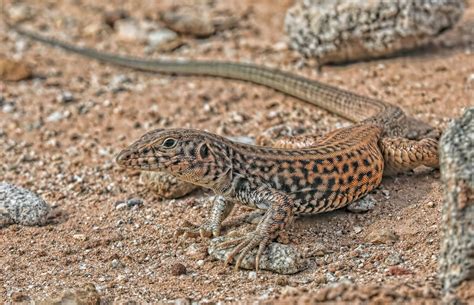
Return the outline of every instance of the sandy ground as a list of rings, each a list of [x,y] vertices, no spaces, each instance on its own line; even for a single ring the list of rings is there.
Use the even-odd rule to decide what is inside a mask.
[[[0,97],[13,106],[13,111],[0,111],[0,179],[35,191],[54,207],[54,216],[45,227],[25,227],[13,225],[0,230],[0,303],[41,298],[56,292],[90,283],[95,285],[104,303],[126,299],[147,302],[185,298],[208,301],[266,299],[286,293],[290,287],[312,291],[338,281],[348,281],[359,284],[436,283],[442,194],[438,171],[423,171],[384,180],[382,185],[373,195],[379,204],[365,215],[339,211],[298,220],[290,231],[290,242],[308,257],[309,267],[302,272],[288,277],[262,271],[255,280],[249,271],[236,271],[206,256],[206,241],[191,238],[179,245],[174,237],[175,230],[184,219],[199,223],[205,218],[208,205],[202,203],[209,193],[197,192],[183,199],[170,201],[159,199],[139,181],[138,173],[118,169],[113,160],[115,154],[146,131],[158,127],[190,127],[209,130],[227,136],[255,136],[270,126],[285,123],[325,130],[348,123],[340,118],[269,89],[244,83],[208,78],[153,75],[105,65],[31,42],[8,31],[0,24],[0,54],[32,65],[35,75],[34,79],[17,82],[0,82]],[[474,104],[474,1],[456,28],[423,49],[392,58],[324,68],[320,71],[300,60],[298,54],[286,48],[283,27],[284,13],[292,1],[245,1],[234,4],[219,3],[237,15],[248,14],[236,27],[205,39],[187,39],[188,44],[166,56],[247,61],[278,67],[402,106],[408,113],[433,125],[445,127],[450,120],[460,115],[465,107]],[[102,22],[103,13],[119,7],[136,19],[157,22],[158,12],[168,10],[173,1],[106,1],[23,1],[33,10],[33,18],[27,22],[35,28],[47,28],[50,35],[106,50],[146,57],[159,57],[160,53],[144,54],[144,44],[119,40],[112,30],[89,35],[79,30]],[[370,235],[384,230],[393,232],[399,239],[393,244],[371,244]],[[115,203],[133,197],[145,202],[140,208],[116,210]],[[172,272],[178,262],[186,267],[186,274],[175,276]],[[69,91],[75,99],[66,103],[57,98]]]

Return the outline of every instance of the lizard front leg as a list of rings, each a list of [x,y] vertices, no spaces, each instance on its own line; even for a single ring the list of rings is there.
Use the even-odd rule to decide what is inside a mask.
[[[274,189],[266,187],[261,187],[255,190],[251,190],[248,186],[237,191],[237,198],[245,204],[253,205],[258,208],[267,210],[255,231],[250,233],[243,237],[221,243],[217,247],[221,249],[235,247],[227,257],[226,262],[228,265],[238,255],[235,267],[236,271],[240,266],[242,261],[251,250],[258,247],[257,253],[255,261],[256,271],[258,271],[260,258],[268,244],[280,234],[288,225],[291,222],[293,213],[293,201],[284,193]]]
[[[439,168],[438,143],[437,139],[427,138],[420,140],[411,140],[404,138],[394,138],[384,137],[379,140],[379,144],[385,163],[384,175],[391,175],[411,170],[421,165],[422,165],[434,168]]]
[[[210,214],[206,221],[200,226],[190,224],[190,227],[186,227],[178,229],[177,234],[180,235],[185,235],[185,237],[195,237],[199,236],[203,238],[206,237],[215,237],[220,236],[222,227],[222,223],[227,217],[231,212],[235,204],[233,201],[225,199],[223,196],[218,195],[214,197],[213,201],[213,205],[211,209]]]

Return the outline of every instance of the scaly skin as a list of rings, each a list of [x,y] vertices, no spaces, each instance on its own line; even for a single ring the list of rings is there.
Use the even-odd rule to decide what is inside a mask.
[[[116,159],[117,163],[123,167],[151,171],[166,172],[183,181],[211,189],[217,194],[218,198],[215,202],[209,221],[202,230],[215,236],[219,235],[222,222],[230,212],[235,202],[257,208],[267,210],[254,232],[246,236],[221,244],[222,248],[236,246],[227,258],[228,263],[240,252],[236,264],[237,269],[247,253],[257,246],[256,267],[257,271],[260,257],[267,244],[289,225],[294,214],[314,214],[344,207],[365,195],[381,183],[385,163],[403,164],[404,169],[420,165],[437,166],[436,140],[424,139],[420,141],[406,140],[414,152],[418,145],[434,149],[418,150],[407,159],[403,157],[406,152],[393,145],[390,138],[381,138],[383,130],[379,126],[370,124],[360,124],[352,127],[339,129],[317,139],[311,147],[294,149],[286,148],[274,148],[237,143],[216,135],[202,131],[190,129],[157,129],[146,134],[136,142],[121,152]],[[391,155],[397,156],[388,162],[383,158]]]
[[[15,25],[8,25],[14,30],[35,40],[88,57],[109,63],[144,71],[221,77],[247,81],[269,87],[330,111],[358,123],[352,127],[339,129],[321,137],[309,136],[287,139],[273,144],[275,148],[240,144],[207,132],[189,129],[158,129],[148,133],[117,156],[117,163],[123,167],[167,173],[181,181],[211,189],[217,194],[209,221],[201,227],[201,234],[219,236],[222,222],[228,215],[236,202],[265,210],[265,214],[254,232],[241,238],[224,243],[221,247],[235,247],[228,257],[227,263],[238,255],[236,269],[247,253],[257,246],[256,269],[261,255],[267,244],[286,228],[295,214],[319,213],[344,207],[365,195],[380,184],[383,172],[392,174],[409,170],[421,165],[438,167],[437,143],[438,131],[426,124],[406,116],[399,107],[282,71],[254,65],[228,62],[202,61],[178,61],[146,60],[105,53],[93,49],[79,47],[25,30]]]

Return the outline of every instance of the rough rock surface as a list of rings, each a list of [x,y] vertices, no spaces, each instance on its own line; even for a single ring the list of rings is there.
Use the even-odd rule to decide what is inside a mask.
[[[28,226],[41,225],[45,223],[50,210],[49,205],[44,200],[34,193],[26,189],[2,182],[0,182],[0,227],[15,223]]]
[[[467,109],[461,118],[450,125],[441,140],[440,147],[441,176],[445,189],[445,198],[443,206],[442,221],[443,237],[441,242],[440,269],[440,278],[445,292],[449,294],[465,280],[474,289],[474,107]],[[471,296],[474,302],[474,292]]]
[[[431,39],[449,29],[460,19],[464,10],[464,0],[456,0],[424,1],[412,0],[398,0],[394,1],[376,0],[367,1],[347,0],[330,1],[326,0],[302,0],[288,10],[285,21],[285,29],[290,39],[291,47],[308,57],[315,57],[320,64],[329,63],[337,63],[386,56],[400,51],[407,50],[426,44]]]
[[[306,268],[306,263],[304,259],[296,249],[288,245],[272,242],[263,253],[259,265],[260,269],[271,271],[281,274],[293,274],[301,271]],[[224,261],[226,260],[227,256],[234,248],[222,249],[216,249],[217,245],[222,242],[228,240],[228,237],[219,237],[211,240],[211,243],[209,249],[209,254],[217,259]],[[248,269],[255,269],[255,258],[257,249],[254,249],[251,253],[244,258],[241,265],[241,268]],[[232,262],[234,265],[237,257]]]
[[[360,285],[342,282],[344,283],[333,284],[314,292],[306,293],[296,288],[290,290],[279,298],[263,303],[264,304],[438,304],[439,294],[434,284],[428,283],[422,286],[406,284],[388,285],[373,284],[371,285]]]

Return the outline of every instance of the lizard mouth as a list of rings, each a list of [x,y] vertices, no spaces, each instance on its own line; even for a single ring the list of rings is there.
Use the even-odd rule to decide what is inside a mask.
[[[116,163],[120,166],[126,168],[144,170],[157,170],[159,166],[158,165],[156,158],[152,157],[140,156],[133,151],[125,149],[118,154],[115,159]]]

